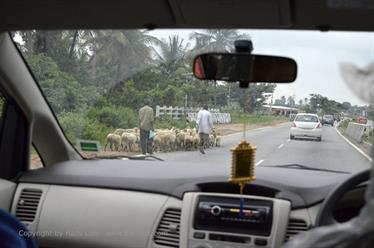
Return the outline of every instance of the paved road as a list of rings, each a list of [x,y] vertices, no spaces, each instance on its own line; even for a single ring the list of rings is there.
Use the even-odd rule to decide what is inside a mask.
[[[289,140],[289,128],[290,124],[286,123],[275,127],[270,127],[248,131],[245,139],[257,147],[256,160],[256,166],[273,165],[299,164],[319,168],[325,168],[329,169],[353,172],[359,171],[368,168],[371,164],[368,160],[343,139],[336,131],[334,127],[324,126],[322,134],[322,142],[310,140]],[[197,151],[183,152],[177,152],[158,154],[157,156],[169,161],[177,161],[204,162],[205,164],[220,165],[230,165],[231,154],[229,149],[240,141],[244,136],[240,133],[223,137],[222,142],[222,146],[218,148],[209,148],[204,156]]]

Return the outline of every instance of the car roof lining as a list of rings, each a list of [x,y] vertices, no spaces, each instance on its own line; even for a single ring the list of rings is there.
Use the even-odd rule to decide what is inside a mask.
[[[374,31],[374,23],[372,19],[374,12],[374,3],[363,0],[305,0],[301,1],[287,0],[153,0],[122,1],[112,0],[81,0],[71,1],[51,0],[47,1],[43,0],[26,1],[17,0],[13,1],[1,1],[0,6],[0,31],[40,29],[50,30],[55,29],[135,29],[144,28],[148,29],[161,28],[256,28],[279,29],[314,30],[332,30]]]

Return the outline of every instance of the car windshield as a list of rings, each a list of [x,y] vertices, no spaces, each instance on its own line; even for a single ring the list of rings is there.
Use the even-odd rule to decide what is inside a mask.
[[[315,123],[319,121],[318,119],[319,118],[313,115],[298,115],[297,117],[296,115],[295,121],[300,122],[313,122]]]
[[[328,119],[332,119],[334,117],[330,115],[325,115],[324,118]]]
[[[369,155],[373,139],[374,108],[356,96],[350,89],[354,87],[359,88],[362,80],[356,81],[354,76],[373,61],[374,47],[374,33],[352,32],[329,32],[307,31],[222,29],[171,30],[70,30],[50,31],[34,30],[12,32],[11,36],[18,47],[54,113],[66,137],[81,155],[86,158],[133,156],[140,154],[151,154],[164,160],[179,161],[229,167],[231,163],[231,149],[244,138],[257,148],[255,162],[257,166],[297,164],[310,167],[353,172],[370,167]],[[197,54],[212,52],[235,52],[234,40],[252,40],[254,54],[285,56],[295,60],[298,67],[297,80],[292,84],[252,83],[248,89],[239,88],[238,83],[210,80],[200,81],[192,74],[192,61]],[[294,134],[293,119],[300,113],[310,113],[316,115],[298,115],[295,122],[318,122],[321,116],[339,116],[339,120],[332,125],[325,125],[312,131],[305,125]],[[364,124],[364,132],[355,132]],[[349,65],[350,71],[344,71],[344,65]],[[214,128],[208,123],[210,118]]]

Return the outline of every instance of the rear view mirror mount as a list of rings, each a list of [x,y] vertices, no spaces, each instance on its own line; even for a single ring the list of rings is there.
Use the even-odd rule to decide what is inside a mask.
[[[240,82],[240,87],[246,88],[251,83],[291,83],[296,79],[297,73],[297,64],[292,58],[262,55],[258,55],[247,53],[207,53],[199,55],[194,59],[193,70],[195,77],[201,80],[217,80],[231,82]]]

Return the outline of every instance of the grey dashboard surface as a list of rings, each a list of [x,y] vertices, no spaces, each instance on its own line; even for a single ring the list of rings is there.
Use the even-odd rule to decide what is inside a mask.
[[[19,182],[92,187],[122,189],[163,194],[172,196],[182,199],[184,192],[209,192],[213,188],[219,188],[224,194],[233,186],[226,182],[231,169],[226,165],[215,165],[193,164],[186,162],[176,162],[140,161],[103,159],[99,160],[68,161],[40,169],[27,171],[19,178]],[[246,187],[251,189],[250,193],[256,195],[256,190],[264,189],[268,192],[272,192],[274,197],[291,200],[293,209],[312,205],[319,202],[341,181],[347,178],[350,174],[296,169],[258,166],[256,170],[256,180]]]

